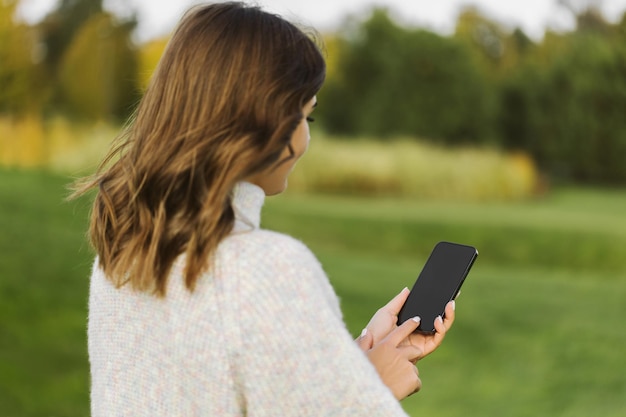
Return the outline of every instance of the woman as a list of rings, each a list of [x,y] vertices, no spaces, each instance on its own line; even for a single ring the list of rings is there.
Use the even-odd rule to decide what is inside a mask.
[[[415,362],[436,349],[454,318],[453,305],[447,306],[446,319],[437,321],[437,333],[429,337],[413,334],[420,320],[410,320],[396,328],[396,316],[409,292],[405,289],[375,315],[355,344],[342,321],[337,298],[317,260],[303,244],[287,236],[260,229],[260,212],[265,196],[280,193],[286,187],[288,174],[308,147],[310,117],[325,76],[325,63],[315,44],[303,32],[281,18],[239,3],[222,3],[190,9],[176,29],[133,119],[94,177],[79,188],[76,195],[97,188],[89,233],[97,254],[91,279],[88,340],[92,380],[91,398],[92,416],[405,416],[398,401],[421,387]]]

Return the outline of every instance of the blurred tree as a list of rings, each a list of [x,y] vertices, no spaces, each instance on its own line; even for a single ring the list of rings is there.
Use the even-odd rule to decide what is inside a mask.
[[[327,84],[320,94],[320,113],[327,129],[332,133],[372,135],[382,137],[393,135],[421,136],[449,143],[457,143],[465,141],[478,141],[487,137],[485,133],[487,96],[484,83],[463,45],[456,41],[422,30],[405,29],[394,23],[385,9],[375,9],[368,20],[356,25],[347,25],[347,29],[340,33],[337,46],[339,53],[336,65],[336,76],[329,77]]]
[[[40,61],[35,35],[31,28],[24,24],[15,21],[15,12],[18,1],[0,1],[0,112],[17,114],[15,113],[34,112],[39,108],[43,99],[44,91],[41,79],[41,70],[38,65]]]
[[[516,28],[510,37],[510,39],[514,46],[514,49],[520,53],[521,55],[525,55],[531,49],[534,44],[523,31],[521,28]]]
[[[612,32],[613,28],[604,18],[600,10],[594,8],[590,8],[577,16],[577,31],[587,31],[605,34]]]
[[[538,57],[552,56],[550,60],[530,61],[503,85],[498,125],[505,144],[509,147],[528,149],[537,159],[543,168],[555,175],[570,180],[599,183],[626,183],[626,165],[622,162],[626,151],[626,48],[624,44],[600,32],[583,29],[576,32],[548,39],[539,47]]]
[[[502,63],[505,53],[505,34],[503,29],[495,22],[490,20],[480,13],[477,8],[470,6],[461,10],[457,22],[455,32],[455,37],[463,42],[472,53],[472,55],[477,61],[483,71],[495,75],[498,71]]]
[[[48,14],[38,26],[42,42],[45,47],[45,64],[52,92],[48,105],[49,109],[55,112],[69,110],[72,114],[84,117],[124,117],[129,113],[131,105],[137,93],[137,59],[134,46],[130,43],[130,36],[137,23],[135,14],[129,12],[129,17],[122,20],[103,10],[103,0],[60,0],[54,10]],[[99,81],[100,87],[85,82],[88,77]],[[78,39],[81,36],[90,36],[91,45]],[[71,86],[72,81],[68,74],[76,75],[77,86]],[[99,29],[85,30],[85,26],[99,26]],[[82,71],[78,69],[82,64],[83,59],[86,65]],[[86,83],[78,87],[81,81]],[[93,65],[99,60],[99,65]],[[93,93],[94,97],[87,97]],[[101,19],[106,15],[107,19]]]
[[[169,38],[158,38],[150,41],[140,46],[139,53],[138,72],[139,80],[139,84],[142,91],[145,91],[149,83],[151,77],[167,45]]]
[[[134,46],[130,41],[130,36],[135,25],[134,21],[121,24],[111,14],[104,12],[92,16],[77,33],[60,62],[59,83],[61,96],[66,107],[73,115],[90,118],[113,118],[124,119],[130,114],[139,94],[139,88],[137,74],[137,54]]]
[[[55,73],[62,56],[72,41],[76,33],[80,28],[88,19],[97,14],[102,13],[103,9],[102,4],[104,0],[60,0],[57,4],[57,8],[48,14],[39,25],[43,42],[46,48],[45,61],[49,71]]]
[[[617,25],[616,31],[621,39],[626,39],[626,12],[624,12],[620,21]]]
[[[339,70],[338,66],[338,62],[341,51],[342,44],[340,38],[334,34],[326,34],[323,38],[323,51],[325,56],[326,64],[326,75],[328,79],[333,79],[337,78],[337,74]]]
[[[600,11],[602,4],[605,0],[556,0],[556,4],[568,10],[575,17],[582,15],[591,10]]]

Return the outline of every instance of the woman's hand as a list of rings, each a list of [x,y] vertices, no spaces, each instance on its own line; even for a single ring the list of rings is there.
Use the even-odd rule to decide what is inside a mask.
[[[406,301],[410,292],[408,288],[405,288],[384,306],[379,309],[370,320],[366,327],[367,332],[371,334],[373,341],[371,342],[375,345],[397,327],[397,318],[400,310]]]
[[[397,328],[397,317],[408,296],[410,291],[406,287],[384,306],[377,311],[370,321],[357,341],[362,350],[366,351],[383,339],[391,332]],[[453,300],[446,306],[445,313],[445,319],[435,321],[435,327],[436,333],[429,335],[417,333],[410,334],[402,343],[404,346],[411,345],[420,349],[422,353],[418,360],[430,354],[440,345],[444,338],[446,333],[453,324],[455,316],[454,310],[455,304]]]
[[[391,332],[382,340],[365,353],[369,360],[375,367],[382,380],[398,400],[402,399],[418,391],[422,385],[417,367],[413,364],[424,355],[417,345],[403,343],[419,325],[419,318],[414,318],[406,321]],[[367,337],[361,337],[362,340]]]
[[[435,320],[434,324],[436,332],[432,334],[411,333],[402,343],[403,346],[410,345],[419,349],[423,354],[415,360],[420,360],[422,359],[437,349],[441,344],[447,332],[454,322],[455,314],[455,301],[451,301],[446,305],[445,312],[445,320],[440,316]]]

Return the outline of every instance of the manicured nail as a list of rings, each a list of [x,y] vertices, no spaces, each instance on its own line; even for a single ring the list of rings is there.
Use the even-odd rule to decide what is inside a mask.
[[[367,333],[367,328],[364,328],[361,333],[360,337],[364,337]]]
[[[443,323],[443,321],[442,316],[439,316],[435,319],[437,320],[442,323]]]
[[[455,309],[455,304],[456,304],[454,300],[451,301],[453,312]]]
[[[421,322],[421,318],[418,316],[416,316],[412,318],[413,321],[417,323],[420,323]]]

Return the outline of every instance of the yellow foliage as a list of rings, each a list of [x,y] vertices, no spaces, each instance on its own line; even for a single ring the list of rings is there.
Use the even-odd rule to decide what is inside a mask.
[[[40,58],[37,54],[35,31],[27,25],[14,20],[15,10],[18,2],[8,2],[0,0],[0,109],[5,112],[23,112],[36,109],[42,92],[37,65]]]
[[[26,116],[19,118],[5,117],[0,118],[0,163],[5,166],[35,167],[42,166],[45,162],[47,153],[45,148],[44,129],[40,118],[33,116]]]
[[[305,192],[327,192],[372,195],[390,195],[411,197],[475,201],[486,200],[512,200],[523,199],[533,195],[537,187],[538,175],[532,159],[524,154],[505,154],[494,150],[473,148],[451,149],[430,145],[412,140],[399,140],[385,143],[371,140],[348,140],[340,141],[314,137],[308,151],[289,179],[290,189]]]
[[[0,117],[0,166],[9,167],[34,168],[46,168],[67,173],[76,173],[95,168],[106,152],[111,142],[118,133],[118,127],[101,122],[97,123],[81,125],[71,123],[66,119],[59,117],[44,122],[40,117],[31,116],[20,118]]]
[[[388,142],[369,140],[341,140],[314,136],[308,151],[289,178],[289,190],[304,192],[322,192],[373,195],[387,195],[423,198],[473,201],[490,200],[517,200],[531,197],[537,191],[540,179],[533,160],[524,153],[506,154],[495,150],[474,148],[449,149],[407,139]],[[45,123],[34,117],[18,120],[0,119],[0,164],[5,166],[42,167],[73,174],[93,172],[119,131],[119,126],[102,123],[78,125],[58,116]]]
[[[108,13],[98,13],[91,17],[82,25],[64,54],[60,66],[59,85],[65,101],[75,113],[93,119],[104,119],[117,116],[131,104],[131,99],[136,93],[135,88],[136,64],[134,52],[128,43],[128,28],[117,25],[114,16]]]
[[[327,79],[332,79],[336,77],[339,58],[340,52],[340,41],[338,37],[334,35],[325,35],[323,38],[324,56],[326,63],[326,73]]]
[[[49,121],[47,132],[47,139],[50,144],[50,152],[46,167],[55,171],[69,173],[93,172],[104,156],[120,129],[118,126],[102,122],[80,125],[70,123],[65,119],[60,117]]]
[[[147,87],[151,77],[169,41],[169,38],[158,38],[160,39],[155,39],[141,46],[139,53],[139,74],[140,86],[143,92]]]

